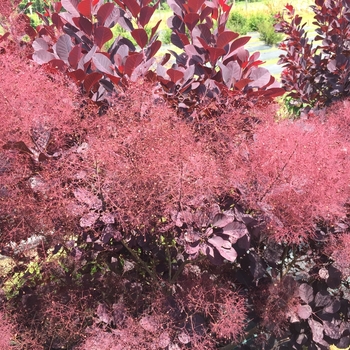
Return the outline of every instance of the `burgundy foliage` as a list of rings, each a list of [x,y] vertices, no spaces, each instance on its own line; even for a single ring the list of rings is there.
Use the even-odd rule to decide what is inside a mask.
[[[159,22],[153,27],[149,36],[145,29],[158,5],[140,1],[128,0],[124,1],[116,0],[116,4],[99,2],[91,0],[80,3],[69,0],[55,3],[53,10],[47,9],[46,17],[41,15],[44,24],[32,33],[34,53],[33,60],[40,64],[46,64],[64,71],[79,84],[94,101],[104,101],[112,92],[119,91],[118,86],[126,87],[129,81],[135,82],[141,78],[149,79],[171,105],[182,112],[191,113],[206,99],[217,99],[221,105],[220,95],[230,95],[240,100],[244,98],[268,100],[283,94],[284,90],[280,88],[267,69],[259,67],[263,62],[259,60],[259,53],[249,54],[244,45],[249,41],[250,37],[242,37],[226,28],[230,7],[223,1],[207,3],[203,0],[186,3],[185,1],[168,1],[175,14],[167,20],[172,32],[171,41],[183,52],[177,53],[170,51],[176,58],[176,62],[169,68],[166,64],[170,58],[169,52],[157,63],[155,56],[161,46],[157,31]],[[130,40],[119,36],[114,39],[111,29],[115,24],[130,32],[137,44],[137,48]],[[113,44],[106,51],[104,44],[113,38]]]
[[[316,0],[315,5],[311,6],[315,14],[313,24],[317,26],[316,37],[312,40],[307,36],[306,23],[302,23],[302,18],[296,14],[293,6],[287,4],[284,16],[278,16],[278,22],[275,26],[276,31],[286,35],[286,39],[280,44],[280,48],[287,52],[280,56],[279,64],[283,65],[284,69],[281,76],[282,85],[289,92],[289,96],[298,103],[302,103],[302,107],[320,107],[345,96],[349,96],[349,84],[350,60],[348,46],[349,38],[350,2],[340,0],[332,1]]]
[[[13,264],[1,277],[1,310],[7,321],[0,330],[5,349],[10,340],[17,349],[209,349],[233,347],[237,349],[317,349],[327,349],[331,343],[343,349],[350,345],[350,298],[348,290],[349,264],[349,101],[345,100],[308,119],[275,121],[276,105],[267,102],[254,108],[238,107],[237,96],[266,97],[272,85],[249,89],[250,80],[244,86],[226,85],[225,68],[237,65],[250,76],[261,71],[254,55],[251,60],[242,46],[244,41],[224,29],[229,6],[222,2],[210,5],[201,1],[173,2],[172,38],[185,52],[161,79],[152,80],[152,68],[146,66],[145,81],[139,79],[138,61],[129,58],[156,48],[156,30],[146,39],[143,30],[154,10],[150,4],[133,1],[110,3],[64,0],[64,12],[58,3],[47,14],[55,21],[37,28],[34,47],[47,39],[47,55],[58,55],[54,62],[68,74],[79,71],[72,67],[72,57],[89,55],[82,76],[91,96],[108,96],[109,109],[95,104],[51,64],[37,65],[27,58],[28,49],[10,32],[1,38],[0,63],[3,73],[0,108],[4,117],[0,126],[0,250]],[[118,20],[131,30],[139,49],[113,52],[116,60],[124,52],[127,58],[119,64],[134,69],[130,76],[121,70],[101,71],[100,62],[111,57],[103,53],[103,45],[109,33],[106,22],[118,12]],[[183,73],[198,69],[188,81],[213,93],[213,100],[191,95],[186,89],[171,99],[190,117],[185,118],[168,104],[173,86],[185,86]],[[239,60],[243,53],[252,66]],[[110,90],[112,79],[108,74],[119,79]],[[98,78],[89,86],[85,79]],[[222,94],[216,99],[213,92],[221,90]],[[184,97],[185,105],[180,107],[180,96]],[[126,20],[133,18],[131,29]]]

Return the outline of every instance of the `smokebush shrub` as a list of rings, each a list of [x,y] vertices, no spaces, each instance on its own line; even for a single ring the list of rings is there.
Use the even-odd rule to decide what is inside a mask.
[[[284,69],[281,76],[281,82],[291,98],[301,105],[301,109],[320,108],[332,102],[349,95],[348,85],[349,69],[348,39],[349,15],[349,3],[345,1],[330,1],[316,0],[315,5],[311,6],[315,15],[313,23],[316,27],[316,36],[313,41],[308,36],[305,27],[306,23],[302,23],[302,17],[296,14],[292,5],[286,6],[284,15],[279,17],[279,22],[274,26],[277,32],[285,34],[286,38],[279,47],[287,53],[281,55],[279,63],[283,65]]]
[[[277,106],[270,101],[281,91],[265,85],[243,91],[250,98],[244,102],[230,82],[215,99],[199,99],[184,90],[174,98],[171,91],[178,89],[179,67],[196,68],[196,64],[182,63],[182,57],[157,83],[151,79],[125,79],[95,104],[89,99],[101,86],[108,87],[98,60],[88,62],[84,78],[98,76],[88,93],[71,82],[73,67],[57,70],[53,64],[35,65],[28,57],[29,48],[22,45],[14,30],[1,36],[0,59],[5,84],[0,86],[0,109],[6,116],[0,126],[0,244],[1,254],[12,262],[1,274],[1,310],[14,328],[4,346],[11,340],[20,349],[114,349],[209,349],[233,347],[240,349],[298,349],[303,347],[327,349],[331,344],[343,349],[349,346],[348,244],[349,226],[349,100],[339,102],[316,116],[309,113],[308,119],[276,121]],[[195,15],[189,10],[196,2],[184,3],[171,22],[179,46],[190,49],[185,37]],[[257,54],[250,59],[239,41],[235,45],[242,74],[265,73],[255,81],[272,80],[265,70],[257,70]],[[203,58],[221,62],[212,47],[203,44]],[[89,12],[88,1],[79,3],[79,18],[82,22]],[[73,45],[75,38],[76,20],[64,27]],[[180,113],[176,108],[185,96],[189,113]],[[16,33],[31,32],[25,25],[16,29]],[[101,24],[109,5],[98,15]],[[220,81],[213,76],[199,84]],[[97,42],[103,46],[105,37],[100,37],[97,30]],[[142,43],[142,30],[133,35]],[[50,34],[50,23],[40,29]],[[64,4],[73,12],[71,1],[65,0]],[[90,44],[82,34],[81,46]],[[209,76],[215,69],[214,63],[206,72]],[[227,14],[227,4],[221,3],[222,11]],[[129,0],[130,11],[138,11]],[[57,44],[46,53],[57,52]],[[36,32],[32,39],[39,44]],[[182,33],[182,22],[188,27]]]

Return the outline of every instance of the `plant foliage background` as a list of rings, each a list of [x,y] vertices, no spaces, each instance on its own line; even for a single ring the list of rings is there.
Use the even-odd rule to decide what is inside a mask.
[[[159,4],[135,0],[108,2],[93,0],[63,0],[47,4],[39,26],[33,28],[28,17],[16,9],[17,3],[1,3],[0,64],[3,72],[1,85],[0,166],[1,329],[0,348],[6,349],[327,349],[332,345],[343,349],[350,345],[349,278],[350,274],[349,203],[349,102],[347,98],[347,37],[337,29],[348,26],[348,1],[317,1],[313,8],[322,46],[314,49],[309,44],[299,17],[290,4],[286,8],[287,17],[277,16],[276,29],[285,35],[281,63],[285,64],[281,87],[259,59],[259,53],[249,53],[244,47],[250,38],[229,30],[226,26],[231,8],[225,1],[168,0],[173,16],[167,20],[175,50],[160,56],[159,24],[148,26]],[[281,117],[281,108],[275,99],[289,91],[286,102],[290,112],[295,107],[301,116]],[[121,26],[134,40],[112,34],[113,26]]]

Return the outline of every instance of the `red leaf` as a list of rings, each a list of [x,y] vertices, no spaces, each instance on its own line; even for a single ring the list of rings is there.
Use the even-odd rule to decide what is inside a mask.
[[[93,72],[85,77],[84,82],[84,87],[86,92],[90,92],[91,88],[101,79],[103,75],[101,73],[97,72]]]
[[[179,33],[177,33],[177,35],[180,39],[184,46],[189,45],[190,43],[189,39],[188,38],[185,34]]]
[[[61,16],[58,15],[58,13],[53,13],[51,17],[51,19],[53,23],[56,27],[57,29],[61,30],[63,26],[64,23],[63,22]],[[57,4],[56,2],[55,4]]]
[[[71,72],[67,72],[67,75],[74,80],[77,84],[81,84],[84,80],[85,78],[85,74],[83,70],[81,69],[79,69]]]
[[[54,4],[53,2],[54,10],[57,14],[58,13],[60,12],[62,7],[62,3],[60,2],[54,2]]]
[[[81,44],[77,45],[70,51],[68,58],[68,61],[71,66],[75,69],[76,69],[80,59],[82,55],[81,50]]]
[[[241,91],[253,80],[247,79],[242,79],[238,81],[234,84],[234,86],[235,88]]]
[[[141,9],[139,4],[138,4],[136,0],[124,0],[124,2],[126,6],[130,11],[132,15],[132,16],[136,18],[139,14]]]
[[[224,12],[226,12],[230,11],[231,7],[232,6],[227,5],[225,0],[219,0],[219,3],[222,8]]]
[[[94,43],[101,48],[107,41],[113,38],[113,34],[111,30],[109,28],[103,27],[99,27],[95,29],[94,38]]]
[[[143,58],[143,54],[141,53],[138,53],[128,56],[125,62],[125,65],[124,70],[125,74],[131,77],[131,75],[136,67],[142,62]]]
[[[208,47],[207,49],[209,52],[210,60],[212,64],[214,64],[220,56],[224,55],[225,54],[225,50],[221,48],[214,48]]]
[[[243,47],[244,45],[248,43],[251,38],[252,37],[246,36],[245,37],[241,37],[237,39],[232,43],[230,48],[230,52],[232,52],[238,49],[239,48]]]
[[[151,33],[150,39],[151,41],[158,28],[161,22],[161,20],[159,20],[156,25],[152,28]]]
[[[201,11],[200,16],[200,21],[202,21],[207,17],[209,16],[209,18],[211,14],[213,10],[213,9],[209,7],[206,7]]]
[[[84,16],[88,18],[92,17],[91,16],[91,12],[92,8],[91,0],[82,0],[78,5],[77,7],[80,13]]]
[[[219,34],[219,35],[217,39],[217,44],[216,42],[217,47],[222,48],[235,39],[240,35],[231,31],[224,31],[223,33]]]
[[[204,4],[205,0],[189,0],[188,3],[188,8],[189,8],[191,12],[196,12],[194,13],[198,12],[198,11],[202,6]]]
[[[96,16],[99,24],[102,25],[104,25],[106,20],[112,12],[115,7],[113,3],[106,3],[102,5],[97,12]]]
[[[175,83],[179,81],[184,77],[184,73],[175,69],[171,69],[173,68],[167,70],[167,73],[171,80],[171,81]]]
[[[139,29],[134,29],[131,33],[132,36],[140,47],[143,48],[147,45],[148,39],[148,37],[146,31],[142,28],[137,28]]]
[[[140,11],[139,22],[143,28],[144,27],[149,23],[150,19],[154,13],[156,8],[153,6],[154,7],[144,6],[146,7],[142,7]]]
[[[80,17],[77,23],[81,30],[85,32],[88,36],[91,36],[92,32],[93,26],[90,20],[84,17]]]
[[[194,27],[195,27],[199,20],[199,14],[195,13],[189,13],[185,15],[184,20],[185,23],[190,31],[192,31]]]
[[[148,59],[154,56],[159,50],[162,44],[161,41],[157,40],[156,41],[152,43],[152,44],[149,48],[147,52],[147,57]]]

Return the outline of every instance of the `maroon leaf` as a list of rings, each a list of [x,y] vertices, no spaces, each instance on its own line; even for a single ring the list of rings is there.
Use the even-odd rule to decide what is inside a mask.
[[[81,50],[81,44],[74,46],[73,48],[70,52],[68,57],[68,61],[71,66],[75,69],[76,69],[80,60],[82,55]]]
[[[152,43],[152,45],[148,48],[147,53],[147,57],[148,59],[152,57],[158,52],[162,45],[161,41],[157,40]]]
[[[129,76],[130,77],[134,70],[143,60],[143,54],[141,53],[138,53],[128,56],[125,62],[125,65],[124,70],[125,74]]]
[[[91,0],[81,0],[77,7],[78,11],[84,16],[88,18],[92,17],[91,16],[91,12],[92,8]]]
[[[179,81],[184,77],[184,73],[181,71],[174,69],[173,70],[172,68],[167,70],[167,73],[171,80],[171,81],[175,83]]]
[[[136,0],[124,0],[124,2],[126,6],[130,11],[133,17],[135,18],[139,15],[140,11],[140,6]]]
[[[154,13],[156,9],[156,7],[155,6],[151,7],[147,6],[143,6],[140,11],[139,22],[142,27],[144,27],[149,23],[150,19]]]
[[[230,48],[230,52],[232,52],[242,47],[249,42],[249,41],[251,37],[247,36],[243,37],[241,37],[237,39],[233,42],[232,43]]]
[[[96,17],[98,21],[99,25],[104,25],[106,20],[110,15],[114,9],[115,7],[113,3],[106,3],[102,5],[97,12]]]
[[[153,37],[157,31],[159,26],[161,22],[161,21],[160,19],[154,27],[153,27],[151,31],[150,39],[151,41]]]
[[[84,87],[86,92],[90,92],[91,88],[101,79],[103,75],[102,74],[97,72],[93,72],[85,77],[84,82]]]
[[[209,50],[210,61],[212,64],[216,64],[215,63],[218,59],[219,58],[225,54],[225,50],[221,48],[215,48],[207,47],[208,52]]]
[[[253,80],[249,79],[242,79],[238,81],[234,84],[234,86],[237,90],[241,91]]]
[[[189,10],[192,12],[196,13],[201,8],[205,1],[206,0],[189,0],[187,4]]]
[[[78,25],[81,30],[85,32],[88,36],[91,36],[92,32],[93,26],[90,20],[84,17],[80,17],[78,21]]]
[[[235,33],[231,31],[225,31],[219,35],[216,43],[217,47],[222,48],[224,47],[233,40],[237,38],[240,35],[237,33]]]
[[[61,17],[58,13],[57,14],[56,12],[52,14],[51,18],[52,22],[56,27],[57,28],[60,30],[61,30],[64,24]],[[57,4],[57,3],[58,2],[54,3]]]
[[[83,82],[85,78],[85,73],[82,69],[78,69],[71,72],[67,72],[67,75],[73,79],[77,84],[79,84]]]
[[[148,37],[146,31],[142,28],[137,28],[139,29],[134,29],[131,33],[132,36],[135,40],[138,45],[142,48],[143,48],[147,45],[148,39]]]
[[[102,48],[104,44],[108,41],[113,38],[113,34],[111,30],[109,28],[103,27],[99,27],[95,29],[94,36],[94,42],[98,47]]]
[[[184,20],[185,23],[190,31],[192,31],[194,27],[195,27],[199,20],[199,15],[196,13],[189,13],[185,15]]]

